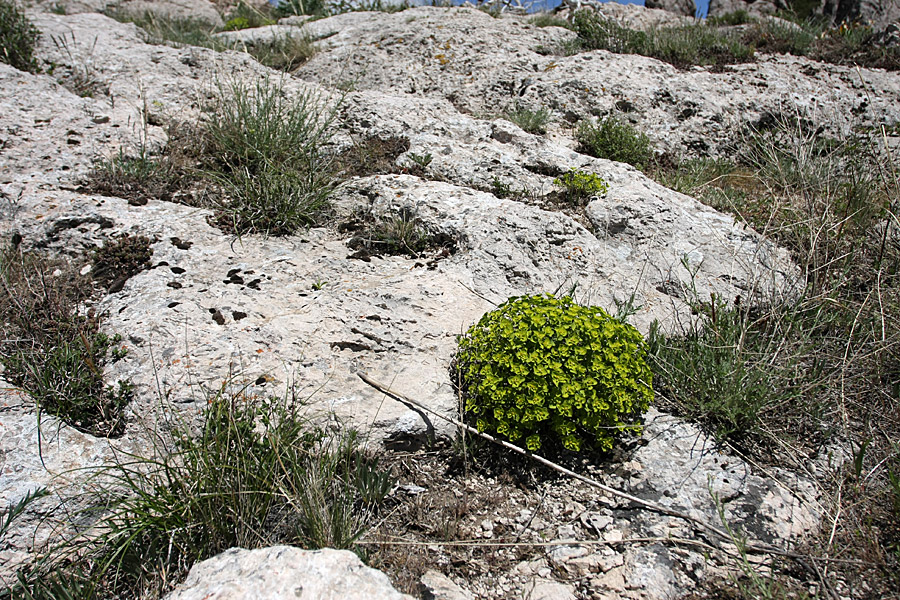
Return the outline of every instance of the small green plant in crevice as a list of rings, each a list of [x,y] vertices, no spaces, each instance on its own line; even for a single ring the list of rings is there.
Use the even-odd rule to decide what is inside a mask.
[[[20,70],[34,72],[39,71],[37,63],[33,55],[35,46],[40,36],[40,32],[26,17],[13,0],[0,0],[0,61]]]
[[[14,520],[19,516],[24,513],[28,505],[43,497],[50,496],[50,491],[43,487],[39,487],[28,491],[23,498],[16,503],[9,506],[5,511],[2,522],[0,522],[0,540],[9,531]]]
[[[414,210],[405,207],[398,210],[379,214],[368,212],[343,225],[341,229],[355,231],[355,235],[347,242],[350,248],[363,252],[366,256],[401,255],[418,258],[429,252],[435,252],[440,257],[450,256],[456,249],[456,242],[444,234],[430,232],[416,215]]]
[[[169,417],[166,426],[151,434],[152,447],[142,455],[119,453],[116,462],[92,472],[93,491],[89,508],[78,514],[80,521],[96,525],[86,533],[64,541],[38,564],[37,580],[48,574],[70,574],[90,582],[89,597],[159,597],[182,579],[194,562],[211,557],[231,547],[260,548],[282,543],[307,548],[351,549],[379,511],[393,485],[393,479],[362,446],[356,433],[348,429],[320,430],[304,416],[304,403],[290,392],[284,398],[258,397],[234,380],[228,380],[207,396],[199,427],[180,417]]]
[[[433,160],[433,156],[429,153],[423,154],[419,154],[411,152],[408,152],[407,155],[408,160],[416,167],[424,172],[425,169],[431,164]]]
[[[553,183],[565,189],[565,202],[577,206],[583,206],[593,197],[605,194],[608,190],[608,185],[603,178],[593,173],[590,173],[575,169],[570,169],[568,172],[555,179]]]
[[[639,332],[631,326],[611,318],[602,308],[578,306],[570,298],[542,295],[511,298],[484,316],[461,337],[453,367],[461,382],[466,412],[479,429],[522,444],[532,451],[547,446],[576,451],[585,448],[609,451],[617,434],[641,432],[638,419],[652,401],[651,372],[645,360],[647,346]]]
[[[498,177],[494,176],[491,181],[491,187],[488,191],[500,199],[509,199],[520,200],[527,196],[527,189],[517,190],[510,184],[504,181]]]
[[[109,386],[104,382],[103,369],[121,338],[104,334],[99,330],[99,318],[91,312],[83,313],[82,308],[91,293],[90,279],[70,269],[11,248],[4,249],[0,264],[0,277],[3,285],[0,294],[0,312],[8,334],[0,344],[0,362],[4,367],[4,378],[29,394],[43,413],[53,415],[82,431],[101,436],[114,436],[122,433],[124,423],[122,413],[131,396],[131,385],[123,380],[117,387]]]
[[[65,53],[71,66],[69,66],[63,73],[57,64],[52,64],[46,69],[47,74],[55,76],[60,84],[81,97],[93,97],[98,93],[108,95],[108,87],[99,77],[92,65],[92,57],[96,47],[97,37],[87,50],[80,52],[74,49],[77,45],[74,32],[68,35],[64,33],[60,35],[52,35],[50,39],[57,49]]]
[[[221,83],[204,130],[206,135],[205,164],[209,178],[219,186],[222,194],[214,201],[217,224],[238,234],[251,233],[286,235],[318,222],[329,209],[329,198],[335,184],[335,169],[331,158],[323,149],[331,138],[334,108],[328,106],[328,101],[310,92],[288,95],[282,83],[264,78],[251,83],[237,81]]]
[[[534,110],[517,105],[504,113],[504,118],[518,126],[526,132],[538,135],[543,135],[546,131],[546,127],[550,119],[550,111],[545,108]]]
[[[612,114],[603,119],[598,121],[587,120],[580,123],[577,130],[576,137],[579,143],[579,151],[595,157],[627,163],[642,169],[648,164],[654,154],[648,137],[630,124],[621,120]]]
[[[151,247],[152,242],[147,236],[126,234],[109,240],[104,246],[93,250],[91,257],[92,263],[91,277],[110,292],[121,290],[127,280],[142,271],[150,268],[153,251]]]

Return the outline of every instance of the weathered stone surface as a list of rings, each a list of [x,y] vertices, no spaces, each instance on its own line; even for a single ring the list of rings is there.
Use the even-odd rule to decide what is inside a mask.
[[[743,10],[755,15],[772,15],[783,6],[775,0],[757,0],[753,2],[748,2],[744,0],[710,0],[707,17],[716,17]]]
[[[100,303],[106,329],[125,335],[129,355],[108,369],[109,379],[130,378],[137,386],[123,447],[140,447],[140,424],[153,419],[163,394],[175,410],[195,414],[205,401],[201,387],[217,388],[229,375],[249,384],[249,393],[281,394],[291,381],[324,414],[334,413],[363,428],[372,442],[397,443],[452,433],[452,427],[375,393],[355,376],[362,370],[447,416],[459,410],[447,370],[458,335],[507,296],[577,288],[579,299],[614,310],[617,303],[634,303],[634,323],[645,332],[653,318],[667,325],[688,313],[689,292],[736,297],[755,285],[788,288],[796,272],[784,252],[728,217],[655,183],[629,166],[577,154],[569,122],[619,105],[663,147],[717,151],[745,124],[773,111],[820,110],[830,128],[846,128],[853,107],[864,125],[900,119],[897,81],[880,71],[852,70],[781,56],[723,73],[679,72],[653,59],[596,52],[565,58],[539,55],[532,50],[573,35],[565,29],[537,29],[518,17],[492,18],[478,11],[422,8],[391,15],[356,12],[290,28],[312,34],[325,50],[301,73],[308,81],[284,79],[286,95],[312,90],[323,98],[338,96],[327,84],[351,82],[358,91],[342,96],[334,148],[338,153],[370,137],[405,137],[410,149],[396,161],[407,165],[410,153],[433,155],[424,178],[406,174],[360,176],[349,180],[336,192],[333,223],[283,238],[229,237],[208,223],[209,211],[157,200],[142,206],[78,191],[80,181],[98,157],[160,149],[167,139],[162,123],[195,124],[218,81],[274,75],[243,53],[147,45],[136,28],[95,14],[34,16],[43,34],[37,57],[61,71],[87,68],[110,94],[81,99],[46,74],[31,76],[0,63],[0,233],[21,233],[24,246],[79,260],[83,250],[122,232],[151,237],[154,269],[140,273]],[[817,522],[806,483],[790,479],[794,497],[738,459],[720,454],[696,428],[651,412],[644,446],[635,448],[610,482],[714,522],[718,515],[709,489],[727,501],[726,516],[764,540],[792,540]],[[597,593],[652,598],[678,595],[705,573],[702,555],[658,544],[626,551],[596,550],[556,558],[564,570],[596,582]],[[13,502],[37,484],[64,493],[53,473],[108,461],[108,444],[61,427],[47,472],[35,457],[34,414],[29,404],[17,401],[4,408],[0,436],[14,445],[4,449],[0,502]],[[438,260],[392,257],[352,260],[347,235],[333,226],[358,210],[392,214],[410,209],[428,231],[456,240],[456,253]],[[588,534],[612,543],[632,535],[694,535],[688,526],[605,499],[583,519],[572,511],[568,525],[545,523],[553,535]],[[608,194],[592,200],[583,214],[564,214],[548,201],[554,178],[572,167],[597,173],[611,184]],[[532,136],[498,115],[516,101],[553,108],[556,124],[547,136]],[[27,526],[16,531],[0,562],[6,567],[28,553]],[[520,199],[502,199],[489,192],[497,181],[527,193]],[[501,527],[500,520],[481,518],[482,538]],[[527,576],[548,579],[552,571],[545,562]],[[258,40],[277,28],[240,34]],[[51,43],[61,35],[72,41],[66,50]],[[546,515],[519,523],[537,529]]]
[[[270,43],[274,40],[289,37],[299,36],[306,33],[297,26],[279,23],[275,25],[231,31],[225,31],[215,34],[215,37],[221,40],[232,47],[238,44],[243,44],[247,46],[255,46],[261,44]]]
[[[397,592],[383,573],[365,566],[355,554],[349,551],[327,549],[311,551],[285,546],[253,550],[232,549],[193,566],[186,580],[167,596],[165,600],[202,600],[213,598],[220,600],[242,600],[253,598],[264,600],[317,600],[327,598],[339,598],[343,600],[414,600],[411,596]]]
[[[429,570],[424,574],[420,580],[423,588],[422,600],[473,600],[473,595],[463,589],[449,578],[445,575],[437,571]]]
[[[530,600],[575,600],[576,597],[572,586],[553,581],[535,579],[526,589],[526,597]]]
[[[390,15],[355,12],[313,22],[317,36],[334,33],[318,43],[323,50],[300,68],[297,75],[309,81],[398,95],[448,99],[462,113],[494,117],[518,105],[534,110],[544,107],[551,110],[557,127],[551,127],[550,138],[559,133],[571,141],[564,129],[579,120],[616,111],[647,134],[660,150],[691,154],[729,155],[732,141],[765,115],[801,115],[822,123],[831,134],[857,126],[865,127],[900,121],[900,82],[895,75],[881,71],[821,64],[800,57],[760,55],[757,62],[727,67],[718,71],[697,67],[685,72],[651,58],[594,51],[567,57],[542,55],[534,50],[573,38],[574,32],[559,28],[537,28],[518,18],[495,19],[476,10],[423,7]]]
[[[690,17],[694,17],[697,9],[694,0],[647,0],[645,4],[647,8],[661,9],[681,15]]]
[[[18,503],[27,495],[40,488],[47,488],[53,494],[30,504],[27,512],[15,522],[15,526],[2,539],[0,546],[0,582],[7,581],[12,570],[32,557],[31,549],[38,549],[50,539],[59,523],[58,511],[64,506],[70,510],[75,508],[70,500],[82,492],[87,473],[85,469],[113,460],[113,451],[109,442],[78,431],[54,418],[44,414],[39,422],[32,400],[22,392],[16,391],[6,382],[0,379],[0,505],[3,509]],[[133,450],[129,443],[116,444],[120,450]]]

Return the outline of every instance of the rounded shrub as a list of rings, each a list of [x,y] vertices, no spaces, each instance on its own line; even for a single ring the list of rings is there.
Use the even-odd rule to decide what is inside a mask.
[[[512,297],[494,310],[486,314],[460,338],[455,367],[461,379],[466,411],[480,431],[498,434],[513,442],[524,441],[529,450],[536,450],[546,443],[558,443],[570,450],[580,450],[585,446],[604,451],[611,449],[615,435],[623,432],[640,433],[637,417],[647,409],[652,398],[651,373],[645,359],[647,347],[641,335],[634,327],[613,318],[600,308],[576,305],[569,297],[558,298],[548,295]]]

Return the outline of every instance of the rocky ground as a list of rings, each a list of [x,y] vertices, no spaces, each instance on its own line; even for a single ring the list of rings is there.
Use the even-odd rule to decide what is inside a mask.
[[[124,236],[149,238],[152,267],[117,283],[96,304],[104,329],[121,334],[127,357],[108,367],[107,378],[135,383],[124,435],[109,441],[45,419],[40,446],[34,404],[21,392],[3,391],[0,403],[0,503],[12,505],[37,485],[48,486],[62,498],[80,483],[74,470],[108,461],[115,449],[140,452],[160,410],[193,415],[206,403],[203,391],[233,377],[257,394],[280,394],[291,384],[316,414],[336,416],[362,429],[373,446],[393,449],[386,460],[399,476],[390,513],[364,539],[369,564],[386,570],[398,588],[414,594],[429,567],[453,578],[461,598],[654,598],[682,596],[707,581],[741,569],[718,544],[683,520],[646,510],[567,479],[514,462],[511,472],[481,462],[460,466],[452,453],[426,449],[452,440],[456,426],[387,397],[358,379],[363,372],[447,417],[458,415],[458,401],[448,370],[460,334],[487,311],[510,296],[575,289],[579,300],[607,307],[633,305],[632,323],[645,334],[654,319],[668,327],[690,314],[689,296],[751,297],[763,290],[790,290],[799,274],[786,252],[733,218],[656,183],[631,166],[576,153],[573,124],[614,110],[646,132],[660,152],[721,156],[753,123],[780,114],[814,114],[831,132],[900,122],[900,81],[894,73],[821,64],[797,57],[761,56],[755,62],[718,69],[681,70],[650,58],[595,51],[564,57],[543,52],[575,35],[565,28],[538,28],[523,17],[494,18],[476,9],[422,7],[395,13],[348,13],[307,23],[291,18],[275,27],[226,34],[249,45],[270,35],[311,35],[320,51],[289,77],[270,70],[243,52],[149,43],[138,28],[91,11],[77,14],[28,13],[41,32],[37,55],[45,73],[29,74],[0,63],[0,231],[20,237],[22,246],[88,265],[84,251]],[[360,169],[336,189],[331,224],[287,236],[231,235],[217,227],[210,210],[157,197],[143,204],[90,192],[83,184],[98,160],[124,153],[154,152],[204,119],[204,110],[221,82],[278,79],[287,95],[309,94],[334,108],[337,131],[331,147],[338,156],[373,147],[372,140],[398,145],[383,169]],[[758,540],[788,551],[821,526],[818,492],[810,474],[760,468],[721,448],[693,425],[654,410],[641,441],[628,443],[600,463],[577,466],[606,484],[715,524],[728,523]],[[352,246],[352,221],[360,215],[413,215],[434,243],[416,256],[373,254]],[[552,202],[555,178],[573,167],[602,175],[610,190],[580,210],[561,211]],[[2,543],[0,558],[8,570],[44,542],[41,517],[54,514],[54,502],[42,501]],[[553,118],[545,136],[528,133],[502,117],[515,106],[550,109]],[[612,9],[633,20],[672,19],[663,13],[629,7]],[[90,82],[93,98],[72,93],[73,85]],[[525,192],[513,198],[499,198],[498,184]],[[428,155],[432,160],[416,170],[414,158]],[[824,455],[811,468],[829,468]]]

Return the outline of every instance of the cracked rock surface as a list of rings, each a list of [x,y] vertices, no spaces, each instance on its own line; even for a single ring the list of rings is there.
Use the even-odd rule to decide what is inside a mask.
[[[820,65],[795,57],[768,57],[718,73],[701,70],[682,72],[650,58],[597,51],[564,58],[534,52],[572,36],[566,29],[533,27],[525,18],[494,19],[474,9],[417,8],[393,14],[349,13],[306,24],[323,50],[283,84],[286,95],[312,92],[337,108],[336,154],[369,139],[405,138],[409,148],[395,159],[395,173],[352,176],[334,193],[334,222],[286,237],[230,236],[210,224],[210,211],[154,198],[142,206],[81,191],[80,183],[98,159],[142,148],[159,152],[172,129],[200,121],[218,80],[279,77],[243,53],[147,44],[137,28],[95,13],[30,15],[43,34],[37,59],[56,65],[54,75],[24,73],[0,63],[0,234],[20,234],[25,248],[80,262],[85,250],[125,233],[151,239],[152,265],[100,300],[104,328],[123,335],[129,355],[107,369],[109,380],[130,379],[136,386],[125,435],[114,442],[97,439],[60,424],[43,447],[44,469],[37,452],[37,422],[31,402],[18,392],[0,391],[0,504],[15,503],[36,486],[47,485],[63,496],[68,488],[56,474],[109,461],[112,448],[139,450],[145,443],[143,428],[165,398],[173,411],[196,412],[205,402],[204,391],[233,376],[253,393],[281,395],[288,384],[310,399],[310,411],[347,420],[383,446],[410,446],[454,435],[454,426],[385,397],[357,378],[361,371],[451,418],[459,411],[448,369],[459,334],[507,297],[577,288],[580,300],[612,309],[630,303],[637,309],[631,321],[645,334],[654,319],[669,327],[689,313],[688,294],[745,297],[761,289],[790,290],[798,272],[784,251],[735,220],[650,180],[631,166],[578,154],[570,123],[628,101],[630,117],[664,149],[721,152],[745,124],[793,105],[824,113],[833,129],[847,128],[851,110],[866,124],[900,119],[900,83],[883,72]],[[727,516],[762,540],[786,544],[818,526],[815,493],[805,479],[783,472],[786,488],[759,474],[738,457],[722,455],[696,427],[652,411],[641,448],[596,475],[637,495],[714,522],[719,517],[710,490],[725,504]],[[436,582],[436,587],[459,585],[461,597],[661,597],[683,593],[704,573],[702,550],[673,555],[664,544],[599,550],[574,543],[549,552],[545,560],[469,582]],[[355,253],[339,224],[362,212],[377,214],[413,213],[430,235],[453,241],[453,250],[437,256],[366,256]],[[546,529],[616,543],[626,536],[694,535],[688,527],[663,516],[582,497],[583,510],[550,516]],[[561,211],[547,201],[557,176],[573,168],[598,173],[610,189],[578,213]],[[514,103],[551,108],[556,123],[545,137],[526,133],[499,114]],[[4,569],[26,559],[40,539],[26,539],[41,515],[35,512],[0,548]],[[84,99],[66,88],[70,74],[87,68],[105,93]],[[539,532],[525,520],[478,517],[482,538],[509,526]],[[529,193],[515,200],[491,193],[497,181]],[[405,168],[413,155],[433,157],[420,176]],[[491,590],[486,582],[496,575],[509,582]],[[66,50],[50,42],[69,38]],[[50,502],[34,510],[53,511]]]

